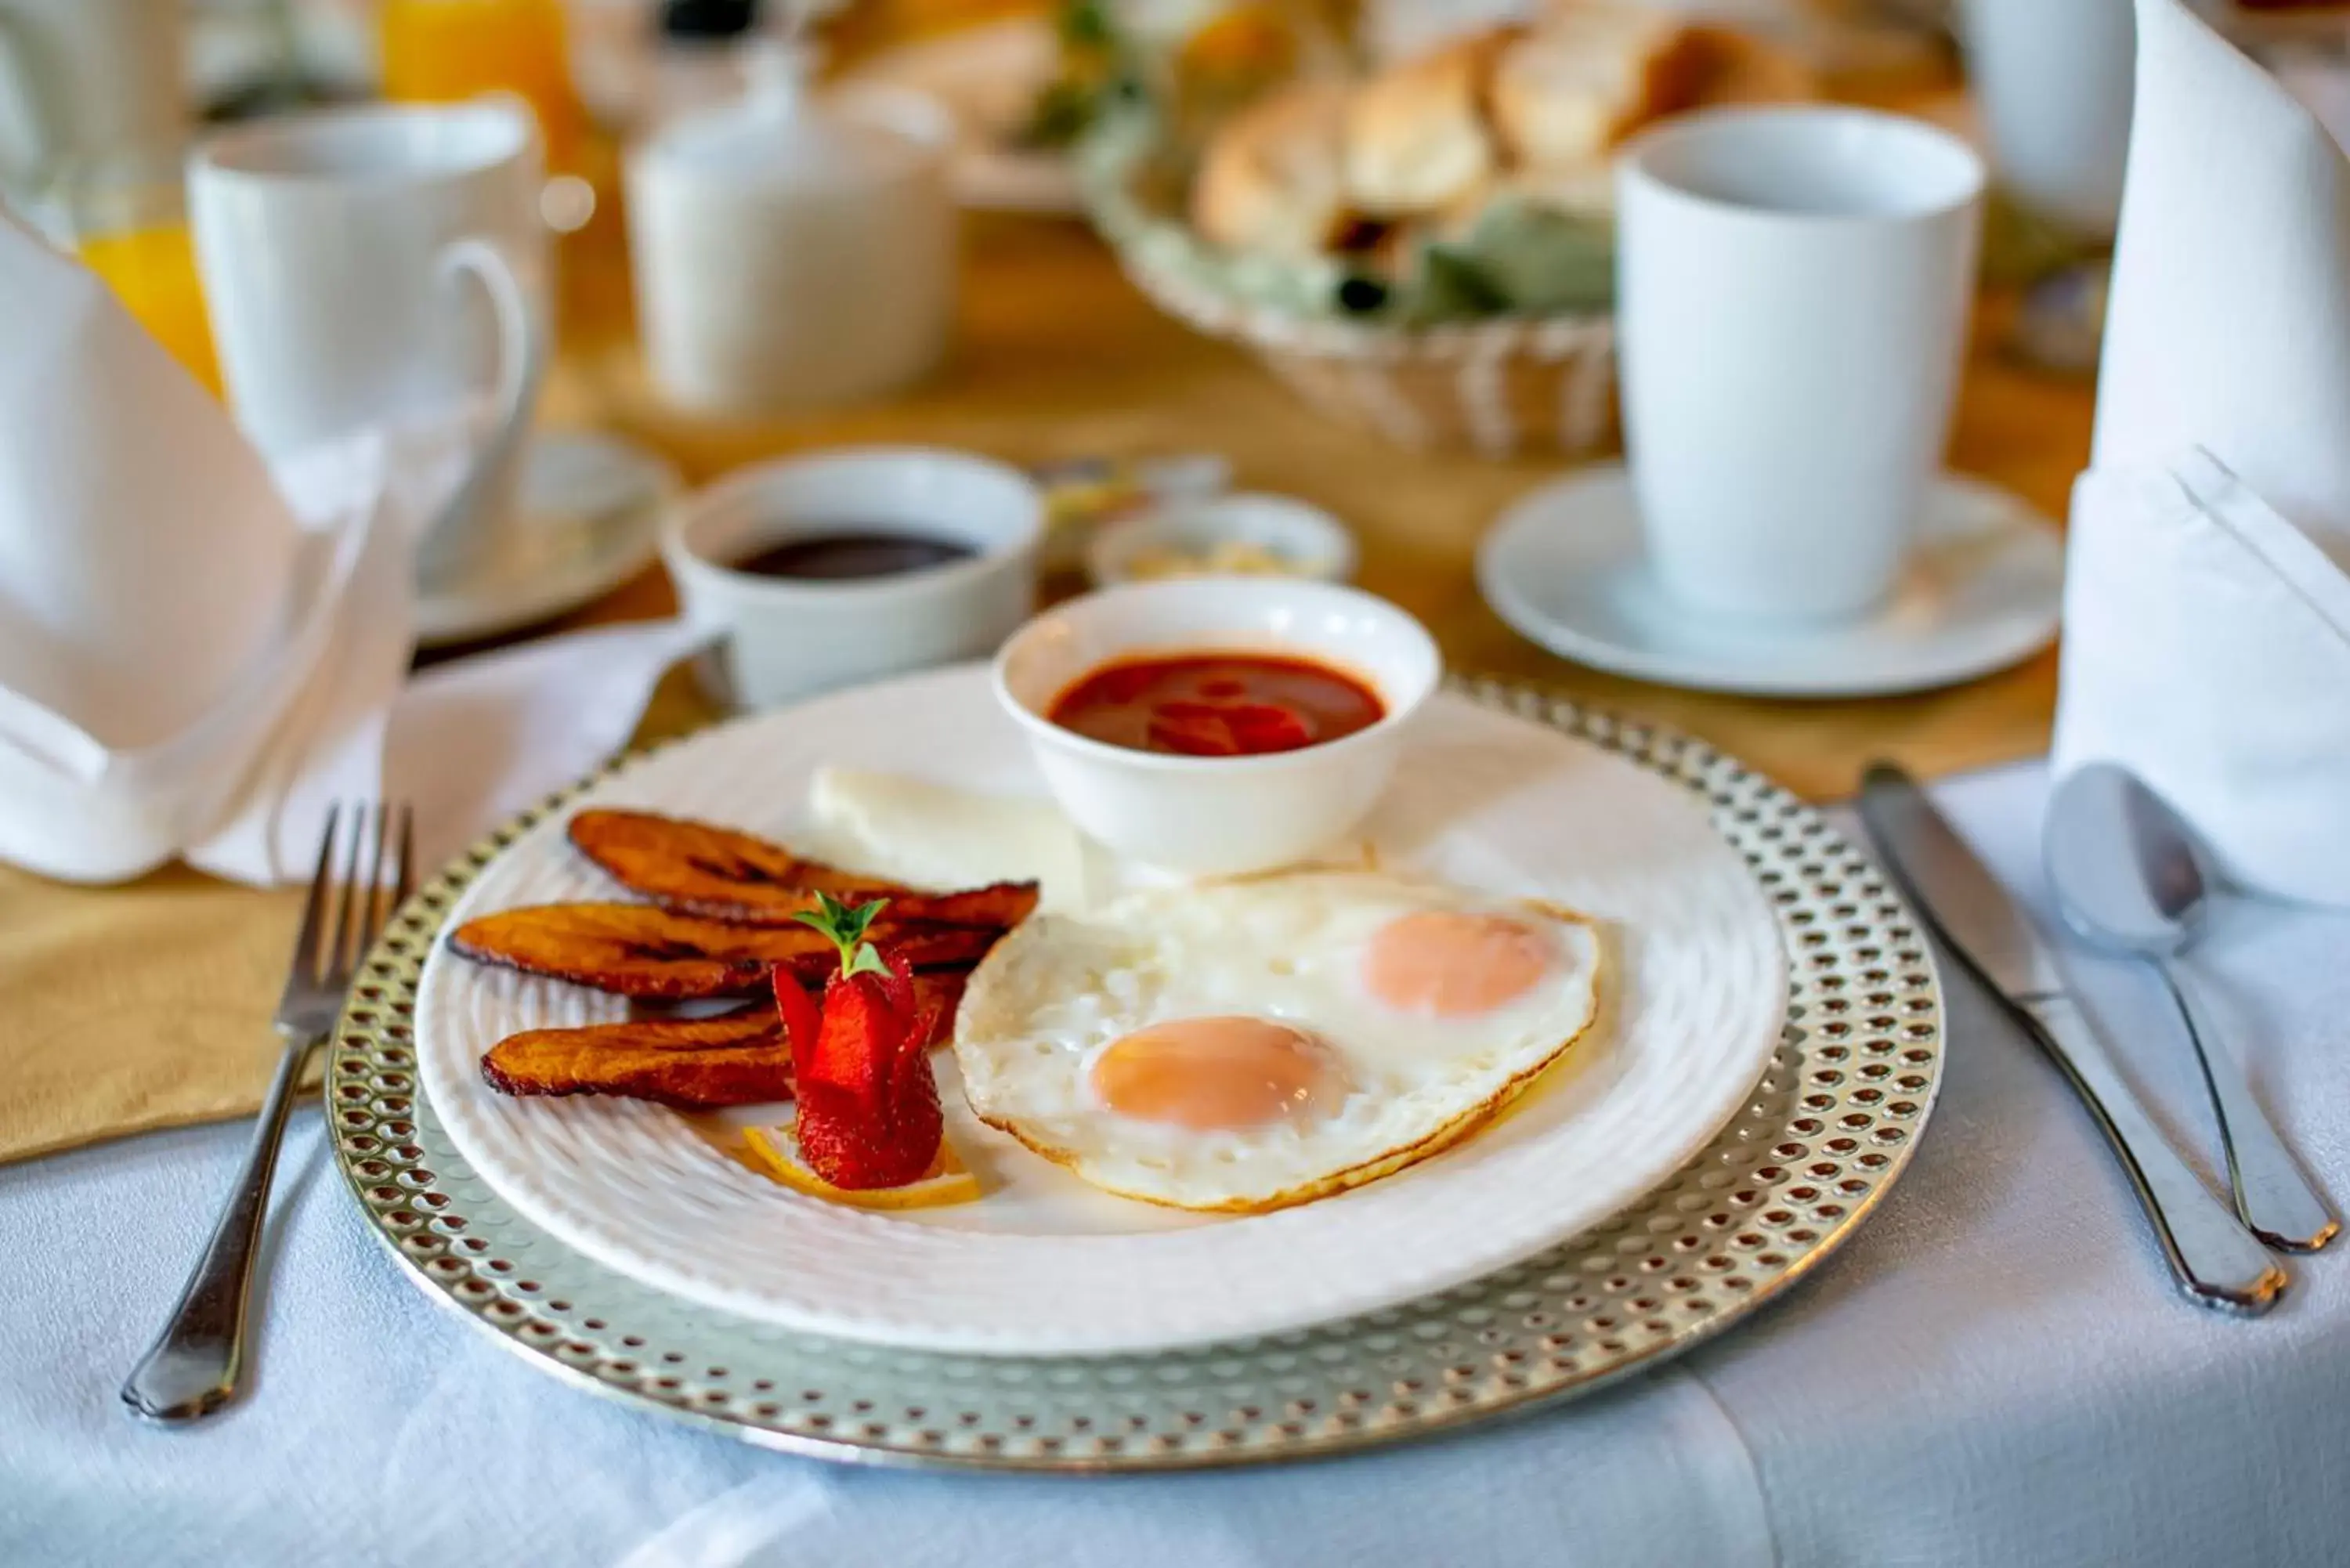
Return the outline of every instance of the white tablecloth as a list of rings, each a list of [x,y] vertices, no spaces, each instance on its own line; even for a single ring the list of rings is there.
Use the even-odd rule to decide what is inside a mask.
[[[761,1452],[590,1398],[546,1378],[420,1297],[363,1230],[306,1111],[287,1149],[250,1398],[196,1430],[154,1430],[127,1417],[114,1391],[169,1306],[231,1173],[244,1131],[226,1127],[152,1137],[0,1170],[0,1564],[497,1563],[922,1568],[1002,1563],[1375,1568],[1385,1563],[1765,1565],[2332,1564],[2350,1560],[2350,1249],[2296,1262],[2293,1293],[2272,1317],[2247,1324],[2198,1310],[2175,1297],[2118,1170],[2049,1066],[1991,1023],[1956,976],[1944,1096],[1910,1172],[1858,1238],[1783,1304],[1730,1339],[1615,1393],[1455,1440],[1316,1466],[1159,1479],[1055,1480],[849,1470]],[[2279,1126],[2336,1199],[2350,1199],[2350,918],[2246,906],[2225,910],[2208,950],[2213,987]],[[2105,968],[2093,975],[2150,1092],[2199,1153],[2213,1145],[2187,1054],[2137,976]],[[1941,798],[2012,885],[2033,886],[2043,777],[2033,766],[1946,784]]]

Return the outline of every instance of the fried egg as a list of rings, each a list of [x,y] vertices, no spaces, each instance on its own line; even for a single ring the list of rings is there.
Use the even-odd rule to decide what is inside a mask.
[[[972,977],[958,1016],[953,1045],[969,1104],[977,1116],[1097,1186],[1122,1195],[1185,1209],[1247,1212],[1275,1209],[1371,1181],[1448,1147],[1512,1102],[1591,1026],[1597,1011],[1603,945],[1592,922],[1566,911],[1367,872],[1307,871],[1212,885],[1130,892],[1086,917],[1035,916],[996,946]]]

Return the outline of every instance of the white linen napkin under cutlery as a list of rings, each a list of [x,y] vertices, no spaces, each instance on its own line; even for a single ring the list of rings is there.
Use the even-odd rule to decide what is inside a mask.
[[[2059,775],[2097,759],[2126,763],[2191,818],[2244,890],[2338,906],[2350,905],[2350,164],[2322,125],[2274,79],[2173,0],[2140,0],[2137,110],[2102,368],[2093,464],[2074,493],[2054,768]]]
[[[2135,120],[2113,272],[2092,466],[2076,483],[2072,511],[2052,805],[2043,844],[2055,903],[2087,946],[2143,961],[2169,988],[2184,1043],[2198,1057],[2223,1158],[2211,1161],[2235,1212],[2217,1201],[2140,1102],[2125,1054],[2084,1009],[2071,965],[1984,873],[1907,776],[1884,764],[1871,771],[1861,810],[1881,849],[1957,955],[2004,1002],[2006,1015],[2055,1060],[2120,1158],[2178,1284],[2199,1304],[2253,1314],[2270,1309],[2290,1276],[2262,1248],[2312,1251],[2338,1235],[2338,1220],[2275,1131],[2233,1046],[2208,1024],[2189,963],[2213,892],[2350,905],[2350,166],[2326,130],[2272,76],[2176,0],[2137,0]]]

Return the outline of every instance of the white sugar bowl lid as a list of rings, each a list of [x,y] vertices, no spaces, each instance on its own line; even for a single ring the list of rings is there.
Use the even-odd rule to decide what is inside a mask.
[[[816,52],[803,46],[784,45],[758,51],[753,57],[750,90],[739,99],[681,116],[654,133],[638,155],[660,165],[666,173],[742,186],[820,190],[889,184],[939,167],[951,148],[952,117],[936,100],[918,92],[892,87],[862,87],[820,93],[812,85]]]

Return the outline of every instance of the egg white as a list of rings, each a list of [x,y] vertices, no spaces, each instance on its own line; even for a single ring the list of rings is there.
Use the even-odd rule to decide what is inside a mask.
[[[1131,892],[1087,917],[1035,916],[1000,942],[973,975],[959,1012],[953,1044],[968,1102],[977,1116],[1096,1185],[1128,1197],[1185,1209],[1248,1212],[1277,1208],[1371,1181],[1450,1146],[1518,1096],[1591,1026],[1597,1013],[1603,945],[1592,922],[1566,911],[1371,873],[1310,871],[1198,887]],[[1325,1113],[1241,1130],[1204,1131],[1120,1115],[1099,1099],[1091,1069],[1105,1047],[1139,1029],[1179,1019],[1238,1014],[1273,1019],[1309,1031],[1334,1053],[1347,1083],[1344,1102]],[[1503,914],[1542,929],[1555,946],[1552,971],[1525,994],[1484,1012],[1441,1017],[1396,1011],[1367,990],[1361,976],[1368,942],[1390,920],[1424,909]]]

